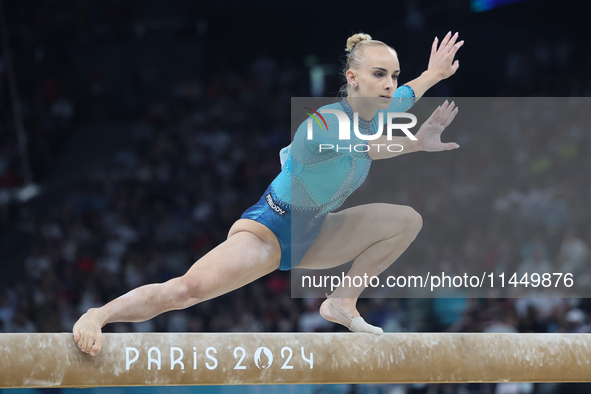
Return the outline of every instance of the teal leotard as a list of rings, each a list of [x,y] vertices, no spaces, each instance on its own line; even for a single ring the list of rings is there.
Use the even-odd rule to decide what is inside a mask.
[[[313,121],[313,139],[307,139],[307,122],[302,123],[295,134],[292,144],[282,150],[282,170],[265,192],[259,202],[245,212],[241,218],[256,220],[271,229],[278,238],[282,252],[280,270],[287,270],[297,266],[315,239],[326,216],[340,206],[364,181],[370,169],[371,160],[366,150],[357,151],[353,149],[337,149],[338,145],[355,146],[367,145],[368,141],[361,139],[352,131],[350,141],[339,140],[338,117],[333,114],[324,114],[328,129]],[[380,112],[406,112],[415,102],[414,91],[406,84],[397,89],[388,109]],[[379,127],[378,114],[370,121],[358,120],[359,130],[362,134],[375,134]],[[319,109],[335,109],[345,112],[353,125],[353,110],[344,98],[339,102],[324,106]],[[320,149],[321,143],[324,147],[332,145],[334,149]]]

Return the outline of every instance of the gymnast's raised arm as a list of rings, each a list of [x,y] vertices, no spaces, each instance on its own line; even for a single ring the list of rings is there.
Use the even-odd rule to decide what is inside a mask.
[[[430,57],[427,69],[422,75],[406,84],[414,90],[415,100],[420,99],[427,90],[442,80],[448,78],[454,74],[459,67],[459,60],[454,61],[454,57],[459,48],[463,45],[464,41],[456,42],[458,35],[457,31],[452,37],[451,30],[444,38],[437,49],[438,40],[436,36],[432,45]]]

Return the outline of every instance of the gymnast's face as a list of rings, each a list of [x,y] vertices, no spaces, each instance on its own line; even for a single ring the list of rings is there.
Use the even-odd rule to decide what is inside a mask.
[[[377,98],[374,100],[370,100],[371,105],[381,109],[388,109],[393,95],[398,85],[398,76],[400,72],[400,67],[398,59],[394,51],[385,46],[378,46],[366,48],[363,59],[358,69],[349,69],[346,74],[348,81],[352,86],[349,97],[360,97]]]

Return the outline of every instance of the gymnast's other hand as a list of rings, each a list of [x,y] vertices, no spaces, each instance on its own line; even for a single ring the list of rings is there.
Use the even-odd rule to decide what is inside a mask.
[[[453,101],[450,105],[447,100],[435,110],[428,120],[423,123],[415,135],[418,141],[414,141],[416,151],[421,151],[434,152],[455,149],[460,146],[456,143],[452,142],[448,143],[441,142],[441,135],[443,131],[453,120],[458,112],[458,108]]]
[[[80,318],[75,324],[73,328],[74,340],[82,351],[93,356],[97,355],[100,351],[104,340],[101,330],[102,326],[101,317],[100,313],[98,309],[91,308],[83,315]]]
[[[454,60],[454,56],[461,46],[463,46],[464,41],[456,42],[458,38],[458,34],[457,32],[452,36],[450,31],[443,39],[438,49],[437,46],[438,40],[436,36],[432,45],[431,53],[428,65],[427,72],[431,73],[441,80],[445,79],[453,75],[459,67],[459,60]]]

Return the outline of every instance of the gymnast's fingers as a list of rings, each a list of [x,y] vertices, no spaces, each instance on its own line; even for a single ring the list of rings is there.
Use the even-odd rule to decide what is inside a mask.
[[[450,150],[459,148],[459,145],[457,143],[451,142],[449,143],[443,143],[443,150]]]
[[[450,115],[454,110],[456,108],[455,104],[456,103],[452,101],[448,107],[447,107],[445,112],[442,117],[442,121],[443,121],[449,117]]]
[[[453,58],[461,46],[463,46],[464,42],[463,40],[453,46],[449,53],[449,55],[453,60]]]
[[[444,49],[444,53],[446,54],[450,53],[453,49],[455,43],[459,35],[459,34],[457,31],[450,39],[446,44],[446,45]]]
[[[433,112],[427,121],[427,122],[432,121],[430,122],[435,122],[437,117],[438,117],[442,110],[440,105]]]
[[[437,123],[441,124],[443,120],[444,119],[449,107],[449,103],[447,99],[442,105],[441,104],[440,110],[434,118],[433,121]]]
[[[449,114],[445,120],[444,119],[443,125],[444,127],[448,127],[451,123],[457,114],[459,110],[459,107],[455,107]]]
[[[451,37],[451,31],[449,31],[443,39],[439,47],[439,51],[440,51],[443,53],[447,53],[447,51],[444,51]]]
[[[436,36],[433,42],[431,50],[431,55],[429,56],[434,57],[436,55],[437,49],[438,39]]]

